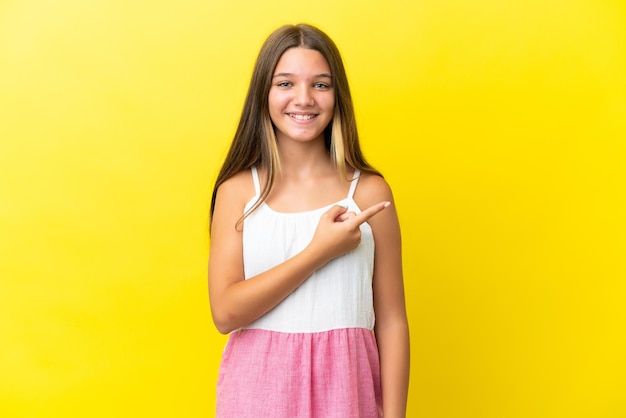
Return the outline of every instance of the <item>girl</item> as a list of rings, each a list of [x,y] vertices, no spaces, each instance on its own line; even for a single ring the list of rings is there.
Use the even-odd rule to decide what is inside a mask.
[[[218,331],[230,334],[222,359],[217,388],[217,416],[226,418],[363,417],[405,418],[409,368],[409,340],[402,277],[400,231],[390,188],[379,173],[367,164],[361,153],[350,93],[340,54],[329,36],[310,25],[283,26],[269,36],[258,55],[238,129],[214,188],[211,209],[211,240],[209,270],[209,292],[213,319]]]

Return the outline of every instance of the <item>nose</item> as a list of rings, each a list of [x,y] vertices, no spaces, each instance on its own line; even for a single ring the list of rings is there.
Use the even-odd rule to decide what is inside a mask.
[[[309,86],[302,84],[296,90],[294,101],[296,105],[304,106],[308,106],[313,105],[314,101],[313,95],[311,90]]]

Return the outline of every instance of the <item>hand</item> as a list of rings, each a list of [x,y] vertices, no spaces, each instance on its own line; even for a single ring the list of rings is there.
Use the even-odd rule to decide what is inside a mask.
[[[390,205],[390,202],[381,202],[364,210],[358,214],[351,212],[347,212],[347,208],[336,205],[331,208],[325,213],[321,217],[312,240],[308,248],[314,252],[325,263],[337,257],[355,249],[359,245],[361,238],[360,225],[368,220]]]

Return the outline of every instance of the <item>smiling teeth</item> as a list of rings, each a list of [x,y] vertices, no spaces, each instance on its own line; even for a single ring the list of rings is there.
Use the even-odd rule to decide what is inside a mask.
[[[300,120],[309,120],[315,117],[315,115],[311,114],[304,115],[298,114],[291,114],[290,116],[295,119]]]

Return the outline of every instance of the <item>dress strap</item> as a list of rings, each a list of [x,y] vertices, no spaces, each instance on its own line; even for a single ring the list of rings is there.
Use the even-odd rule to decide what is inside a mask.
[[[252,169],[251,170],[255,191],[257,196],[260,195],[261,192],[259,179],[257,170],[256,166],[254,166],[250,168]]]
[[[360,175],[360,170],[356,169],[354,173],[354,177],[351,181],[349,192],[347,197],[352,200]]]

